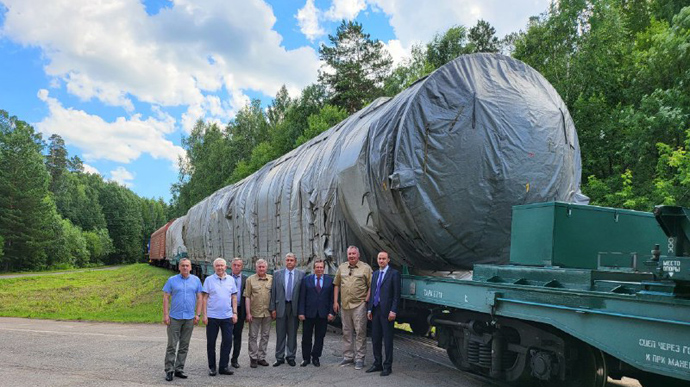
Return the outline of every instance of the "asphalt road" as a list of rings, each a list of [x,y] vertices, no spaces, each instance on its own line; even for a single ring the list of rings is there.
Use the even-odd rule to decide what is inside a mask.
[[[255,386],[341,386],[346,387],[369,385],[404,387],[437,386],[476,387],[495,387],[499,385],[456,370],[450,367],[441,350],[411,340],[397,339],[392,375],[385,377],[354,370],[352,366],[338,367],[341,356],[341,337],[332,331],[327,334],[321,368],[290,366],[250,368],[246,347],[246,328],[239,370],[232,376],[209,377],[207,373],[204,328],[195,328],[185,369],[189,376],[188,380],[176,379],[172,382],[164,381],[163,358],[167,340],[164,325],[73,322],[11,318],[0,318],[0,386],[128,386],[173,385],[205,386],[210,385]],[[266,360],[272,363],[275,344],[273,330]],[[367,366],[372,363],[371,346],[368,342]],[[625,386],[639,386],[635,381],[624,384]],[[623,385],[610,383],[611,387]]]

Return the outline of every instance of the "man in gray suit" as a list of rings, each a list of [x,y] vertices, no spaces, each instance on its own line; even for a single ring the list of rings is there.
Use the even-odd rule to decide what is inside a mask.
[[[296,264],[296,256],[292,253],[287,253],[285,259],[285,268],[274,272],[269,309],[273,318],[276,320],[276,360],[273,366],[276,367],[286,362],[291,366],[295,366],[295,361],[297,345],[298,313],[298,305],[301,283],[304,276],[304,272],[295,268]],[[286,339],[287,341],[287,351],[286,348]]]

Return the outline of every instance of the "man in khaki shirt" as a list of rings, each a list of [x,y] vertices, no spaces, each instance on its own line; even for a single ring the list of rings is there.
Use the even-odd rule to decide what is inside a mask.
[[[272,283],[272,275],[266,274],[267,268],[267,262],[263,259],[259,259],[256,263],[256,274],[247,278],[244,292],[246,312],[246,319],[249,324],[249,328],[248,347],[250,359],[250,368],[257,368],[257,365],[268,366],[269,364],[265,359],[272,318],[269,309],[270,295]],[[257,347],[257,339],[260,334],[260,342]]]
[[[339,294],[342,305],[342,311],[341,315],[343,336],[343,360],[339,365],[343,366],[355,363],[355,369],[359,370],[363,368],[366,348],[367,307],[368,295],[371,284],[372,270],[368,264],[359,261],[360,256],[359,249],[353,245],[347,248],[348,262],[340,265],[336,273],[334,281],[334,298],[333,309],[337,313],[341,306],[338,302]],[[353,334],[355,339],[353,349]]]

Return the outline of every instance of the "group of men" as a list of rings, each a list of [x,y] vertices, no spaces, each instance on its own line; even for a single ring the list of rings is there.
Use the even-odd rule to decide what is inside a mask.
[[[297,261],[293,252],[286,255],[284,268],[274,271],[273,275],[267,274],[268,264],[263,258],[256,261],[256,274],[248,277],[242,274],[243,260],[234,257],[231,264],[231,275],[226,274],[227,264],[223,258],[217,258],[213,263],[215,274],[206,278],[203,285],[198,277],[191,274],[191,261],[183,258],[179,264],[180,274],[170,277],[163,288],[163,321],[167,326],[168,342],[165,360],[166,380],[171,381],[173,377],[186,378],[184,366],[193,327],[202,319],[206,327],[209,376],[234,374],[229,367],[240,368],[238,358],[241,347],[241,334],[245,320],[249,326],[248,340],[250,367],[267,366],[266,353],[272,320],[276,321],[276,346],[274,368],[286,364],[296,366],[298,325],[302,321],[303,331],[301,343],[302,368],[312,364],[319,368],[327,325],[337,314],[341,314],[343,338],[343,357],[340,366],[352,365],[358,370],[363,368],[366,350],[367,319],[372,322],[372,338],[374,362],[365,372],[380,372],[381,377],[392,373],[392,349],[394,324],[400,297],[400,273],[389,266],[390,258],[385,250],[377,254],[378,271],[373,272],[371,267],[360,259],[359,249],[353,245],[347,248],[347,261],[340,265],[333,279],[325,275],[325,262],[317,259],[313,264],[313,273],[309,275],[296,268]],[[221,334],[220,357],[216,368],[216,343],[219,330]],[[381,348],[385,346],[385,360]]]

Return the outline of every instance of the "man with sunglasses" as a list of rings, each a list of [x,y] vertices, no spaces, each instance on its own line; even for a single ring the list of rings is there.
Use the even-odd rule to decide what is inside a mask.
[[[342,308],[341,314],[343,338],[343,359],[340,365],[344,366],[354,364],[356,370],[361,370],[364,366],[364,361],[366,350],[367,306],[369,289],[371,285],[372,269],[368,264],[359,261],[360,256],[359,249],[353,245],[347,248],[347,256],[348,262],[342,263],[337,270],[334,281],[334,297],[333,310],[337,313]],[[337,302],[340,295],[341,304]]]

